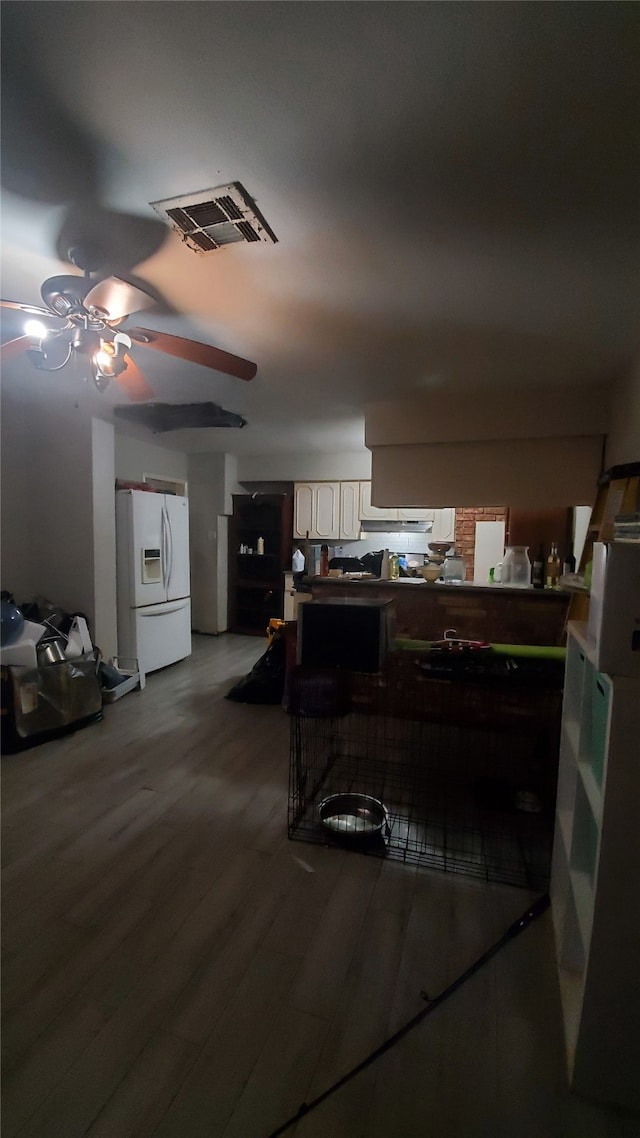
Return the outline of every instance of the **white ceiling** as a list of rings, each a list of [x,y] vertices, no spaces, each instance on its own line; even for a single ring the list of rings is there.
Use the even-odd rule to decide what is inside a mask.
[[[638,349],[640,230],[639,206],[640,9],[637,4],[440,3],[96,2],[3,4],[3,17],[20,21],[32,64],[99,148],[104,202],[112,208],[155,216],[148,202],[234,181],[243,182],[279,238],[278,245],[233,246],[199,258],[174,236],[136,272],[159,289],[183,316],[145,315],[141,323],[210,342],[258,362],[258,377],[248,384],[139,348],[135,358],[161,400],[212,400],[248,418],[244,430],[200,430],[157,436],[163,446],[247,454],[357,450],[363,446],[363,405],[433,386],[448,387],[613,380]],[[65,269],[52,254],[62,211],[3,193],[3,297],[38,304],[41,280]],[[77,375],[42,376],[23,359],[6,365],[3,382],[36,399],[46,391],[76,392],[103,414],[121,399],[114,384],[102,397],[81,384]]]

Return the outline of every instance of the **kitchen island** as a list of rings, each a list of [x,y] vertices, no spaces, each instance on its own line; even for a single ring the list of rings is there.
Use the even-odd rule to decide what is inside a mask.
[[[431,640],[441,639],[446,629],[455,629],[458,636],[467,639],[482,639],[505,644],[562,646],[565,640],[565,630],[570,594],[552,590],[524,589],[498,585],[490,585],[430,583],[418,578],[402,578],[391,581],[311,576],[303,579],[303,584],[309,588],[314,599],[325,597],[355,597],[395,601],[396,636],[403,638]]]

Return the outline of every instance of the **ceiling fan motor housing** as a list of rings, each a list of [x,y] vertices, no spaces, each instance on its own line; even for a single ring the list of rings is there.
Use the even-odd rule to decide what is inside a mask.
[[[83,300],[91,285],[91,281],[77,276],[55,276],[44,281],[41,287],[41,295],[44,302],[50,309],[58,315],[65,317],[76,312],[83,311]]]
[[[101,338],[99,332],[89,329],[79,327],[74,332],[72,343],[74,350],[82,354],[92,355],[101,349]]]

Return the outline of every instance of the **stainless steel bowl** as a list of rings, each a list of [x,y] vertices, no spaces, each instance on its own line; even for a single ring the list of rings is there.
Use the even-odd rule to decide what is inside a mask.
[[[388,828],[388,813],[382,802],[371,796],[359,793],[339,793],[327,797],[319,804],[319,814],[322,825],[333,833],[349,839],[372,838]]]
[[[65,660],[64,642],[59,639],[52,639],[48,640],[41,640],[36,647],[36,651],[38,666],[43,666],[60,662]]]

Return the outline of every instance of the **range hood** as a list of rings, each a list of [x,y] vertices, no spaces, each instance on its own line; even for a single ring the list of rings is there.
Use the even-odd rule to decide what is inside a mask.
[[[394,533],[421,534],[431,533],[433,524],[431,521],[421,520],[376,519],[376,520],[365,519],[361,521],[361,531],[364,533],[386,533],[390,532]]]

